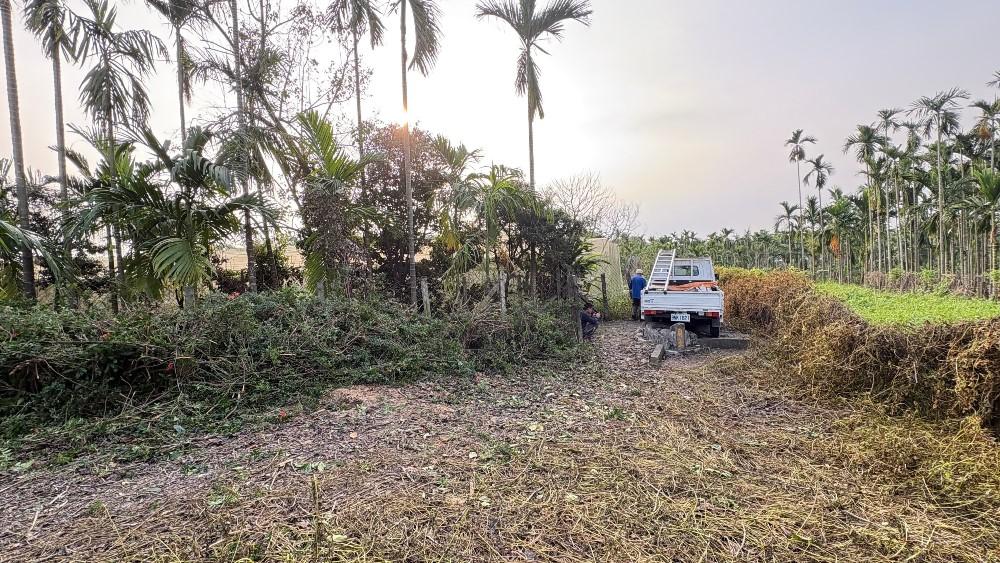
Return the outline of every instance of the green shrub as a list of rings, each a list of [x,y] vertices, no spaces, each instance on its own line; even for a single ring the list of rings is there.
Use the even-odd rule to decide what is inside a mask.
[[[630,294],[626,293],[622,293],[609,299],[608,308],[608,320],[628,320],[632,318],[632,303]]]
[[[894,283],[898,283],[901,279],[905,271],[900,267],[896,266],[889,270],[888,275],[890,282]]]
[[[928,268],[922,268],[919,274],[920,283],[924,290],[929,290],[933,288],[938,279],[938,274],[934,269]]]

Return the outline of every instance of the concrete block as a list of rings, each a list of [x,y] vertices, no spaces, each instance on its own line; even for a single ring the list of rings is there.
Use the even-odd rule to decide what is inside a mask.
[[[650,364],[653,366],[658,366],[661,364],[664,354],[664,346],[662,343],[656,345],[650,355]]]

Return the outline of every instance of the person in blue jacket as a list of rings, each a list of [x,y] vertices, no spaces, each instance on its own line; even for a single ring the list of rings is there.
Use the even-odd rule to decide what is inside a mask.
[[[641,316],[641,295],[647,284],[647,282],[643,275],[643,271],[638,268],[630,280],[629,285],[632,302],[632,316],[633,320],[640,320]]]
[[[583,337],[586,340],[591,340],[599,325],[601,316],[600,313],[596,312],[592,303],[587,302],[581,313],[581,321]]]

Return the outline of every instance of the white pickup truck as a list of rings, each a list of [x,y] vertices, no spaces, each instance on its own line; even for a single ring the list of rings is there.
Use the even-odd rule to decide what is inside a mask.
[[[683,321],[695,330],[707,328],[711,337],[718,337],[723,319],[724,295],[717,282],[711,258],[677,258],[674,250],[660,250],[651,270],[649,279],[641,297],[642,320],[674,323]]]

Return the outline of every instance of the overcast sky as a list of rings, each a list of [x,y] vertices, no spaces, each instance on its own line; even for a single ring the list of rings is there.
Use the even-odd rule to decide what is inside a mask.
[[[859,183],[856,163],[842,153],[843,141],[859,123],[869,123],[881,107],[907,107],[918,97],[956,86],[971,90],[974,100],[1000,93],[984,85],[1000,67],[999,1],[843,0],[836,2],[789,2],[785,0],[595,0],[592,26],[569,25],[564,42],[549,44],[551,56],[539,57],[546,119],[536,123],[536,170],[539,184],[582,171],[597,171],[622,199],[640,204],[642,231],[655,234],[691,229],[703,234],[722,228],[772,228],[779,200],[797,200],[795,173],[783,143],[793,129],[802,128],[820,140],[809,154],[825,153],[837,169],[830,183],[852,192]],[[496,21],[476,21],[474,0],[442,0],[444,40],[440,59],[428,78],[410,74],[410,115],[421,127],[483,150],[489,160],[527,169],[526,105],[512,90],[518,45],[511,31]],[[27,164],[54,173],[52,106],[50,67],[35,41],[17,21],[16,47]],[[400,115],[398,18],[392,18],[384,47],[362,53],[374,72],[365,105],[368,115],[392,120]],[[151,83],[152,127],[166,135],[178,128],[172,66],[166,63]],[[169,29],[137,0],[121,6],[122,26],[145,27],[168,39]],[[82,73],[70,69],[65,82],[65,102],[74,106]],[[2,92],[0,154],[10,154],[6,96]],[[68,122],[86,123],[78,107],[67,107]]]

